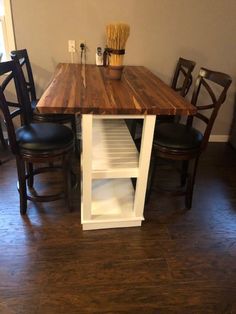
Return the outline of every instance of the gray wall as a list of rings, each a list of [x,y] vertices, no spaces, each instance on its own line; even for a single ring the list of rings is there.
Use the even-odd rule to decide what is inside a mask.
[[[42,93],[58,62],[70,62],[70,55],[68,51],[68,39],[85,39],[88,48],[87,55],[88,63],[95,63],[95,50],[97,46],[105,44],[105,25],[114,21],[123,21],[130,24],[131,34],[127,43],[125,60],[127,64],[145,65],[169,84],[179,55],[180,56],[194,60],[198,63],[194,75],[198,73],[200,66],[228,73],[235,79],[236,73],[236,42],[235,38],[236,28],[236,0],[113,0],[12,0],[12,5],[15,34],[17,48],[27,48],[32,62],[39,97]],[[213,133],[217,135],[228,135],[232,119],[235,93],[235,80],[230,90],[228,98],[217,119]]]

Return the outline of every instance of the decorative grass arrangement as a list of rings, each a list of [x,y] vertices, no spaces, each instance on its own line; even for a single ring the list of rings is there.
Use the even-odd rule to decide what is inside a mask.
[[[110,69],[116,70],[122,72],[123,66],[123,62],[125,51],[125,46],[130,33],[130,27],[128,24],[122,23],[111,23],[113,24],[108,24],[106,27],[106,32],[107,50],[109,54],[109,65]],[[115,79],[120,79],[120,78],[117,71],[116,73],[119,77],[112,77]],[[121,72],[120,75],[121,77]]]

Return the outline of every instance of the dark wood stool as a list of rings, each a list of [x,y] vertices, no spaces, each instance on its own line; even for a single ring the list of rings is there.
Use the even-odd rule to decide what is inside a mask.
[[[20,196],[20,210],[21,214],[25,214],[27,209],[27,200],[38,201],[36,202],[52,201],[65,198],[68,208],[71,208],[71,159],[74,148],[74,136],[72,130],[66,126],[54,123],[32,123],[32,115],[31,104],[27,90],[22,70],[18,61],[14,60],[0,63],[0,75],[7,75],[0,86],[0,109],[2,110],[6,123],[11,151],[15,154],[18,177],[18,188]],[[60,171],[63,175],[63,187],[61,192],[53,195],[39,195],[36,193],[29,193],[28,188],[33,190],[34,176],[40,173]],[[12,112],[8,107],[12,107],[12,103],[7,101],[5,95],[6,88],[12,80],[14,81],[18,104],[18,108]],[[13,119],[20,115],[21,127],[14,129]],[[56,166],[49,166],[41,167],[42,164],[52,164],[60,164]],[[35,164],[40,165],[38,168],[35,168]]]
[[[19,50],[11,51],[11,59],[18,59],[19,63],[20,63],[21,67],[26,69],[24,77],[25,77],[27,88],[29,95],[31,103],[31,107],[33,112],[33,122],[46,122],[64,124],[70,124],[72,130],[74,134],[75,142],[75,152],[79,157],[80,151],[77,136],[76,120],[76,116],[73,114],[41,114],[37,111],[36,107],[38,100],[36,96],[36,92],[32,69],[28,54],[27,49],[23,49]]]
[[[149,180],[149,193],[151,189],[157,163],[157,157],[182,162],[181,177],[181,187],[185,189],[182,191],[174,191],[174,194],[181,195],[185,195],[185,205],[186,209],[190,209],[192,205],[193,192],[197,168],[199,157],[206,148],[209,140],[210,134],[219,110],[221,106],[225,101],[228,89],[232,81],[231,77],[226,74],[209,70],[202,67],[196,80],[195,88],[192,97],[191,103],[196,106],[197,112],[195,116],[189,116],[187,120],[186,124],[176,123],[161,123],[157,125],[153,143],[152,163]],[[193,120],[201,120],[205,126],[205,129],[203,133],[196,129],[193,125]],[[193,166],[191,170],[188,163],[193,160]],[[210,99],[210,103],[203,103],[207,100]],[[205,97],[208,93],[209,98]]]

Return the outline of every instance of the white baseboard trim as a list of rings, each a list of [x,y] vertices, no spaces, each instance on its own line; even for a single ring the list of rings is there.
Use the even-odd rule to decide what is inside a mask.
[[[228,142],[229,138],[229,135],[211,135],[209,139],[209,142]]]

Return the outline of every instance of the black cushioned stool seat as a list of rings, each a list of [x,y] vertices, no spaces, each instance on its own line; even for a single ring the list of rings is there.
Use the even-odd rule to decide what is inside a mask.
[[[152,144],[170,148],[171,149],[185,150],[189,150],[194,149],[200,146],[203,138],[203,136],[199,131],[192,127],[189,127],[185,125],[177,123],[162,123],[158,125],[157,126],[155,132],[154,143]]]
[[[65,203],[69,210],[72,210],[72,188],[76,188],[76,177],[72,169],[73,165],[72,159],[75,145],[73,130],[64,125],[49,122],[41,123],[30,123],[33,119],[32,103],[27,88],[28,86],[18,59],[0,63],[0,74],[1,78],[0,91],[0,109],[4,116],[8,133],[10,148],[16,159],[16,163],[18,180],[18,190],[20,198],[20,213],[24,215],[27,211],[27,204],[28,200],[35,202],[49,202],[64,199]],[[51,178],[61,185],[60,189],[54,189],[54,185],[46,184],[42,194],[37,190],[38,184],[35,186],[35,175],[45,174],[43,181],[39,178],[40,185],[44,187],[44,181],[52,173],[58,173],[59,175]],[[17,103],[12,104],[6,97],[9,96],[6,88],[10,82],[16,83],[11,85],[11,90],[17,98]],[[13,118],[20,117],[21,127],[16,128]],[[10,109],[16,107],[14,111]]]
[[[31,123],[33,124],[22,126],[16,130],[16,137],[19,147],[26,149],[41,151],[50,150],[55,150],[63,148],[73,143],[74,137],[73,133],[71,129],[63,125],[52,123]]]

